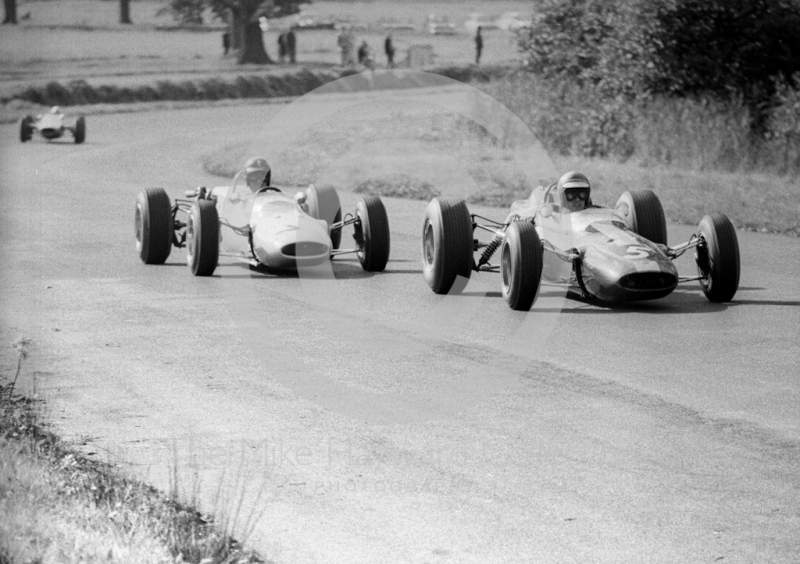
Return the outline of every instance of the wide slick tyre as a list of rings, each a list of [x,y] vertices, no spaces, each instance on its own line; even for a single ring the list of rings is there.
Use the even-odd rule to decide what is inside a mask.
[[[377,196],[366,196],[357,202],[356,213],[360,226],[360,238],[361,244],[357,254],[363,269],[368,272],[379,272],[384,270],[388,261],[390,252],[390,234],[388,217],[381,199]],[[357,233],[356,240],[360,239]]]
[[[32,139],[33,129],[32,124],[34,120],[31,116],[26,116],[21,119],[20,125],[20,141],[24,143]]]
[[[472,219],[465,201],[452,198],[434,198],[427,207],[423,226],[422,249],[422,262],[424,278],[434,293],[443,294],[462,291],[472,272],[474,247]],[[461,277],[461,282],[456,286],[457,277]]]
[[[541,240],[533,224],[529,222],[516,221],[510,224],[506,231],[500,250],[502,284],[501,285],[502,294],[509,307],[515,310],[528,311],[532,307],[539,290],[543,266],[543,253]]]
[[[84,142],[86,137],[86,122],[84,116],[77,117],[75,128],[73,132],[74,140],[75,144],[80,144]]]
[[[335,188],[331,186],[325,186],[317,187],[313,185],[306,190],[306,203],[309,215],[316,218],[325,220],[330,228],[332,224],[340,222],[342,217],[340,200],[337,192]],[[341,241],[341,229],[331,230],[330,235],[332,243],[332,249],[338,249]]]
[[[211,200],[200,199],[196,201],[191,208],[187,224],[187,263],[193,275],[198,276],[211,276],[217,267],[219,254],[219,218],[215,203]]]
[[[666,220],[663,208],[657,195],[651,190],[625,191],[620,197],[614,209],[625,218],[628,228],[654,243],[667,245],[667,233]]]
[[[723,214],[705,215],[698,226],[698,230],[701,240],[696,249],[695,257],[698,268],[699,275],[703,277],[700,282],[703,292],[710,301],[717,303],[731,301],[738,289],[740,274],[740,254],[737,235],[733,226],[729,219]]]
[[[135,222],[136,248],[141,260],[146,264],[163,264],[170,255],[173,241],[174,225],[171,203],[168,194],[161,188],[146,188],[138,194],[135,210]]]

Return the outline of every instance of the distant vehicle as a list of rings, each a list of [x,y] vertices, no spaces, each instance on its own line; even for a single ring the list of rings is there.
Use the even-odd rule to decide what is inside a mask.
[[[386,21],[381,23],[382,28],[386,31],[391,32],[398,31],[396,32],[409,31],[416,31],[417,27],[413,22],[409,21]]]
[[[454,35],[458,33],[455,24],[451,22],[445,17],[438,17],[433,14],[429,14],[427,22],[427,30],[430,35]]]
[[[475,12],[470,14],[469,18],[464,22],[464,27],[472,34],[476,33],[478,27],[481,27],[483,31],[499,29],[494,20],[484,14]]]
[[[86,130],[86,122],[84,116],[79,116],[76,118],[68,118],[60,110],[58,106],[54,106],[49,112],[35,116],[29,115],[21,119],[20,126],[20,139],[23,143],[32,139],[34,133],[37,132],[45,139],[50,140],[61,138],[68,130],[72,135],[75,143],[78,144],[85,142]]]
[[[532,17],[524,18],[520,16],[519,12],[504,12],[495,22],[495,26],[499,29],[510,31],[516,31],[521,28],[526,27],[530,27],[532,24]]]
[[[455,286],[460,275],[462,284],[475,272],[498,272],[502,274],[501,291],[511,309],[528,311],[535,301],[541,284],[560,286],[580,293],[588,300],[607,305],[662,298],[668,295],[682,282],[699,281],[706,297],[713,302],[730,302],[738,289],[740,270],[739,246],[735,230],[728,218],[721,214],[704,216],[688,242],[668,247],[665,215],[657,196],[649,190],[623,192],[614,209],[591,205],[580,211],[569,212],[557,189],[556,179],[546,179],[534,190],[528,199],[514,202],[505,221],[499,222],[470,213],[464,201],[448,198],[435,198],[427,207],[423,229],[423,273],[431,289],[439,295],[461,290]],[[672,261],[693,247],[698,271],[696,276],[680,277]],[[473,235],[477,229],[493,235],[489,242],[481,242]],[[500,264],[492,265],[489,260],[499,248]]]
[[[219,257],[229,257],[248,263],[253,267],[279,271],[320,264],[336,256],[351,253],[356,254],[364,270],[372,272],[384,271],[389,257],[390,239],[388,219],[382,202],[378,196],[366,196],[357,202],[355,211],[343,218],[338,194],[334,188],[312,186],[291,196],[272,186],[266,186],[254,191],[248,186],[244,170],[234,177],[232,186],[215,187],[210,192],[203,187],[187,192],[186,199],[176,199],[173,204],[163,188],[147,188],[138,194],[135,211],[136,247],[141,260],[147,264],[163,264],[169,256],[172,247],[187,247],[187,263],[195,276],[211,276],[216,269]],[[343,227],[353,225],[355,247],[348,250],[339,249]]]
[[[298,16],[291,27],[297,30],[317,30],[328,29],[332,30],[337,28],[337,22],[329,17],[324,17],[320,15],[311,13],[303,13]]]

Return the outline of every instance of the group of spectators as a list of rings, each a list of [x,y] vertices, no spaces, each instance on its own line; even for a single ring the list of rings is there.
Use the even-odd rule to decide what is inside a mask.
[[[338,37],[337,42],[341,52],[341,66],[354,66],[356,63],[370,69],[375,69],[375,58],[369,45],[364,39],[356,50],[355,46],[357,41],[354,32],[352,28],[347,28],[342,30]],[[394,59],[395,52],[396,52],[391,33],[384,39],[384,52],[387,57],[387,68],[394,68],[395,64]]]
[[[295,31],[290,29],[281,33],[278,38],[279,63],[284,64],[288,56],[290,64],[296,64],[296,47],[297,41]]]
[[[352,27],[341,30],[337,40],[338,45],[341,50],[341,66],[356,66],[356,60],[358,64],[370,69],[375,69],[375,60],[370,47],[366,41],[362,41],[361,45],[356,49],[355,45],[357,41]],[[296,64],[297,44],[297,38],[294,30],[290,29],[281,33],[278,38],[279,63],[284,64],[287,60],[292,64]],[[391,33],[384,39],[384,51],[387,61],[387,68],[395,68],[394,56],[396,51]],[[479,64],[483,49],[482,27],[478,27],[474,40],[476,53],[475,63]],[[224,55],[228,54],[231,47],[230,35],[226,31],[223,35],[223,43]]]

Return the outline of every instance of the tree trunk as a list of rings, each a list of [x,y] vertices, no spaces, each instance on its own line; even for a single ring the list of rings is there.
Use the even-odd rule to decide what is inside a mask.
[[[130,17],[130,0],[120,0],[120,24],[132,24]]]
[[[4,0],[5,17],[2,23],[5,24],[17,24],[17,7],[16,0]]]
[[[238,64],[271,64],[275,62],[268,56],[265,48],[261,29],[258,21],[249,21],[243,24],[243,44],[239,55]]]

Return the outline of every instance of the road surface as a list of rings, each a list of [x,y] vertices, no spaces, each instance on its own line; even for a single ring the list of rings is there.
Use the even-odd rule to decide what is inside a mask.
[[[85,449],[160,487],[196,497],[202,508],[237,520],[235,531],[272,562],[364,562],[796,562],[800,557],[800,370],[800,239],[738,231],[743,263],[741,286],[733,304],[710,304],[693,283],[661,301],[616,309],[598,308],[547,289],[531,314],[512,312],[501,300],[497,276],[479,274],[462,297],[433,296],[422,279],[419,260],[421,221],[426,202],[385,199],[392,230],[391,260],[384,274],[364,274],[355,259],[337,260],[332,272],[284,277],[264,275],[224,261],[213,278],[194,279],[176,248],[165,266],[141,265],[133,245],[133,203],[142,186],[164,186],[173,198],[195,185],[221,182],[202,173],[201,155],[259,132],[273,109],[248,106],[90,117],[86,144],[18,142],[17,126],[1,126],[2,340],[27,335],[36,342],[24,385],[46,396],[51,421],[65,436],[85,442]],[[339,186],[345,211],[354,209],[353,186]],[[688,238],[692,227],[669,225],[671,242]],[[14,350],[2,348],[5,374],[15,366]],[[678,261],[682,274],[694,271],[690,257]],[[502,210],[479,210],[502,220]]]

